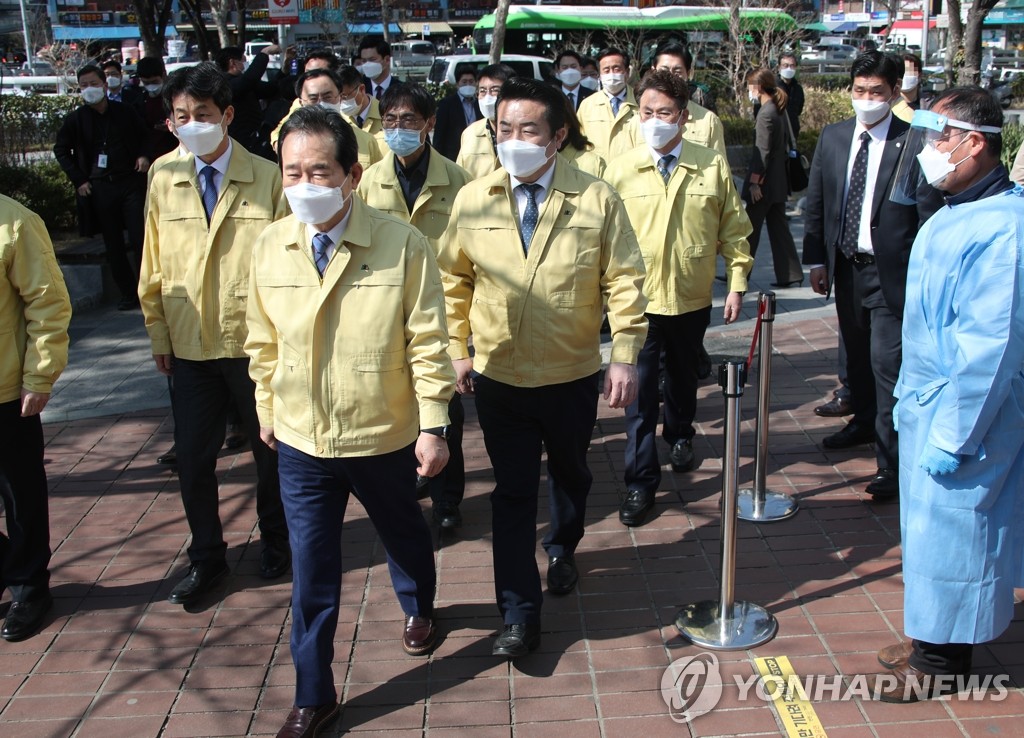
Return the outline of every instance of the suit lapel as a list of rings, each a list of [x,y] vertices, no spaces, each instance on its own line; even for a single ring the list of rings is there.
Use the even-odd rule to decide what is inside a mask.
[[[833,185],[833,190],[838,196],[838,210],[841,218],[843,217],[846,189],[846,182],[850,155],[856,128],[856,119],[851,119],[840,133],[834,153],[835,159],[833,169],[834,180]]]
[[[905,142],[904,127],[897,124],[898,119],[894,117],[890,125],[879,165],[872,202],[871,215],[872,223],[884,197],[888,196],[889,186]]]

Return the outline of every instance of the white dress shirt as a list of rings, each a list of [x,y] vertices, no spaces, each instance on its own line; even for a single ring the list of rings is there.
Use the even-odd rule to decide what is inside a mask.
[[[563,85],[561,88],[561,92],[569,98],[574,110],[578,107],[579,101],[580,86],[578,85],[573,89],[568,89]]]
[[[228,168],[233,147],[233,145],[229,137],[227,150],[220,157],[210,164],[216,171],[213,177],[214,184],[217,190],[219,200],[219,195],[222,190],[222,185],[224,177]],[[208,164],[200,159],[198,156],[194,156],[194,162],[199,182],[200,190],[201,195],[205,194],[206,186],[206,178],[201,175],[201,172]]]
[[[678,164],[682,146],[682,139],[674,148],[666,154],[661,154],[652,147],[648,147],[656,168],[660,165],[662,157],[666,155],[671,155],[675,158],[666,167],[671,177],[672,173]]]
[[[530,184],[540,185],[541,189],[535,193],[535,200],[537,204],[539,214],[553,180],[554,172],[558,162],[555,162],[538,180]],[[520,224],[524,216],[528,201],[525,191],[518,189],[518,186],[525,183],[511,175],[509,175],[512,190],[515,200]]]
[[[327,264],[329,264],[335,253],[338,245],[342,242],[344,233],[347,227],[352,211],[350,194],[348,206],[348,211],[339,223],[325,233],[331,239],[331,244],[326,250],[326,254]],[[306,224],[307,240],[308,252],[311,259],[315,262],[315,256],[313,250],[313,238],[321,232],[313,224]]]
[[[868,162],[862,214],[860,220],[857,253],[873,254],[873,245],[871,237],[871,213],[876,183],[882,155],[888,134],[892,117],[891,113],[882,121],[868,130],[860,121],[856,124],[847,164],[844,192],[844,201],[843,213],[845,213],[851,175],[857,154],[861,147],[860,135],[866,130],[871,137],[868,147]]]

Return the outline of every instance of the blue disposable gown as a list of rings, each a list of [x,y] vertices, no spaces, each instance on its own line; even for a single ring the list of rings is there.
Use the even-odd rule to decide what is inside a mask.
[[[902,336],[904,357],[897,387],[905,615],[905,632],[909,637],[933,643],[981,643],[997,637],[1012,620],[1013,587],[1024,585],[1024,306],[1024,270],[1021,251],[1024,240],[1024,193],[1019,189],[939,210],[919,231],[910,258]],[[933,477],[918,466],[926,443],[962,457],[956,473]]]

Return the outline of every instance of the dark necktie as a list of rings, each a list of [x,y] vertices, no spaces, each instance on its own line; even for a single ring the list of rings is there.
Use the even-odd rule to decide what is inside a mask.
[[[202,194],[202,201],[207,220],[209,225],[218,199],[218,192],[214,180],[217,170],[212,166],[206,165],[200,172],[204,179],[205,184],[205,188]]]
[[[671,175],[669,167],[675,159],[674,154],[668,154],[661,157],[658,164],[658,170],[666,184],[667,184]]]
[[[361,116],[356,116],[357,127],[361,129],[363,125],[364,121],[363,117]]]
[[[537,192],[542,188],[537,184],[522,184],[518,187],[525,195],[527,199],[527,204],[522,216],[521,231],[524,252],[528,253],[531,241],[537,225],[539,217],[539,212],[536,197]]]
[[[380,100],[383,94],[384,90],[382,86],[379,84],[376,88],[375,92],[375,96],[377,100]]]
[[[323,276],[328,264],[328,250],[334,244],[326,233],[317,233],[313,238],[313,246],[314,263],[320,275]]]
[[[843,254],[848,258],[852,259],[857,251],[867,178],[869,142],[872,136],[866,131],[860,135],[861,146],[856,155],[851,173],[843,226],[843,231],[840,246]]]
[[[613,115],[617,116],[620,110],[621,100],[617,97],[611,97],[610,101],[613,112]]]
[[[575,100],[574,93],[570,91],[566,93],[570,105],[575,111]]]

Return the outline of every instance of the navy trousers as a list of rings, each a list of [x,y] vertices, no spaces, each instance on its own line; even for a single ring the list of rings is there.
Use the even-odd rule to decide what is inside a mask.
[[[475,393],[479,421],[495,478],[495,489],[491,494],[493,542],[492,546],[496,599],[505,624],[539,623],[542,598],[540,575],[535,559],[537,514],[542,450],[547,452],[551,517],[550,530],[542,543],[550,557],[573,553],[584,533],[586,501],[593,480],[585,459],[596,420],[600,373],[569,382],[533,388],[514,387],[482,376],[477,378]]]
[[[428,484],[428,490],[433,504],[447,502],[459,505],[464,498],[465,484],[465,464],[462,446],[465,418],[465,414],[461,394],[455,393],[449,403],[448,412],[450,423],[448,432],[447,445],[449,452],[449,460],[442,472],[431,478]]]
[[[627,440],[625,458],[625,481],[627,489],[637,489],[652,493],[657,491],[661,481],[661,467],[658,456],[656,433],[660,412],[658,389],[660,356],[664,355],[664,414],[663,437],[670,447],[680,440],[691,440],[695,434],[693,423],[696,412],[698,383],[697,361],[710,320],[710,307],[674,316],[647,314],[649,325],[647,337],[638,357],[638,397],[626,410]]]
[[[362,503],[385,548],[392,583],[402,609],[407,616],[432,617],[436,578],[431,534],[417,501],[414,446],[375,456],[325,459],[314,457],[278,441],[282,498],[287,516],[293,565],[291,652],[297,675],[295,704],[303,708],[337,701],[337,694],[331,667],[339,612],[342,574],[341,541],[344,516],[350,492]]]

